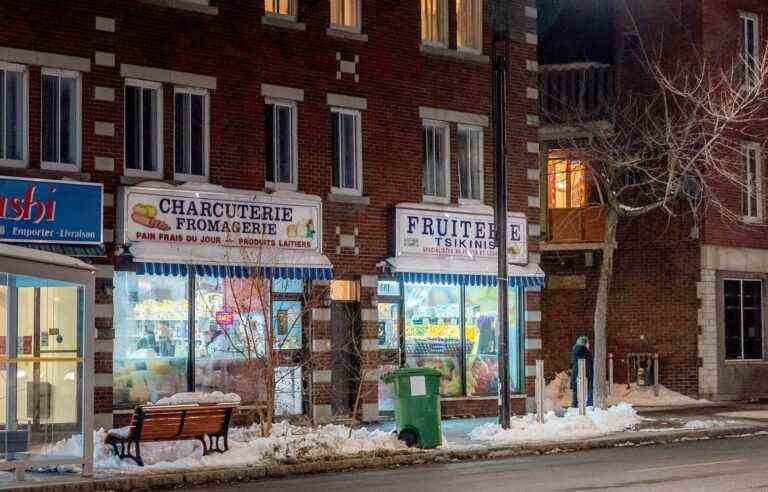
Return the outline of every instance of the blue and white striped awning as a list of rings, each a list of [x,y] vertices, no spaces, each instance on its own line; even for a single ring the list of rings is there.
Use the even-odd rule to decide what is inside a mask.
[[[478,259],[434,258],[428,258],[399,256],[387,260],[396,279],[400,280],[406,283],[423,283],[480,286],[496,286],[498,281],[496,260],[489,258]],[[545,277],[543,271],[535,263],[526,265],[509,265],[508,274],[508,286],[533,287],[543,287]]]
[[[308,266],[290,266],[256,267],[225,265],[201,264],[190,265],[175,263],[149,262],[137,262],[137,274],[144,275],[185,276],[192,270],[198,275],[202,276],[222,278],[226,277],[245,278],[253,277],[291,279],[318,280],[328,280],[332,278],[332,269],[328,267]]]
[[[465,273],[412,272],[395,272],[395,278],[406,283],[422,283],[477,286],[495,286],[498,280],[496,275],[488,275]],[[513,287],[517,286],[524,287],[544,287],[544,276],[520,276],[510,275],[508,278],[508,286]]]

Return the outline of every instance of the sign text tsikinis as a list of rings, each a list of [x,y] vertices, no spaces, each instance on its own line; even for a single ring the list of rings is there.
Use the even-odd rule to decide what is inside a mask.
[[[98,244],[102,242],[102,187],[98,184],[67,181],[0,177],[0,241],[23,242],[89,244]]]
[[[408,255],[438,257],[450,257],[471,259],[485,257],[497,257],[496,227],[493,215],[416,209],[398,208],[396,212],[397,232],[397,255]],[[527,264],[527,220],[523,217],[509,216],[507,223],[507,244],[509,263]]]
[[[194,192],[182,190],[161,190],[128,188],[125,192],[124,205],[124,239],[128,242],[155,242],[212,246],[258,248],[272,248],[320,251],[318,228],[320,224],[319,203],[274,199],[257,196],[253,198],[214,192]]]

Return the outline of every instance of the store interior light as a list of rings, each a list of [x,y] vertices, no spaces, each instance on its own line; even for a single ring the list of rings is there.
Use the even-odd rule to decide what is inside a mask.
[[[26,378],[27,374],[27,372],[22,369],[19,369],[17,372],[17,379],[22,379]]]
[[[75,372],[71,371],[70,371],[65,374],[64,379],[65,380],[71,381],[75,381]]]

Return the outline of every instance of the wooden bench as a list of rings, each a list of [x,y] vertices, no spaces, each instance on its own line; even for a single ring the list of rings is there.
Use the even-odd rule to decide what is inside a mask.
[[[228,432],[233,412],[239,405],[232,403],[221,403],[219,404],[158,405],[140,406],[136,408],[129,427],[109,431],[106,441],[121,459],[131,458],[140,466],[144,466],[140,451],[140,442],[180,441],[185,440],[198,440],[202,442],[204,456],[214,451],[222,453],[228,450]],[[219,445],[223,438],[223,450]]]

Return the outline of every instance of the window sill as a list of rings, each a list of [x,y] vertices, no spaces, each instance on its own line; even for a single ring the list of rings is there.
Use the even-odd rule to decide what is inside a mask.
[[[747,224],[759,224],[763,222],[762,218],[758,217],[748,216],[743,216],[743,222]]]
[[[177,174],[174,174],[174,180],[178,182],[206,183],[209,183],[209,177],[206,175]]]
[[[120,177],[120,184],[126,186],[131,186],[149,182],[164,182],[163,176],[135,175],[125,175]]]
[[[139,179],[144,180],[150,179],[151,180],[163,180],[163,173],[160,171],[145,171],[127,168],[125,168],[124,173],[126,177]]]
[[[340,203],[355,204],[369,206],[371,201],[370,197],[366,196],[356,195],[358,194],[345,193],[337,191],[333,191],[327,195],[327,202]]]
[[[761,359],[747,359],[745,360],[725,360],[724,363],[727,366],[754,365],[763,365],[768,364],[768,361]]]
[[[194,12],[212,15],[218,15],[220,10],[216,7],[205,5],[187,0],[138,0],[142,3],[163,7],[189,11]]]
[[[423,195],[422,200],[422,202],[427,203],[435,203],[447,205],[450,204],[450,198],[446,197],[439,197],[427,195]]]
[[[56,171],[61,172],[78,173],[80,170],[80,164],[71,164],[52,162],[41,162],[41,170]]]
[[[275,15],[265,14],[261,20],[263,25],[267,25],[275,27],[290,29],[301,31],[306,31],[306,24],[302,22],[297,22],[296,20],[286,16],[279,16]]]
[[[26,161],[22,160],[0,159],[0,167],[5,167],[19,169],[23,169],[28,167]]]
[[[465,51],[459,51],[442,47],[433,46],[431,45],[421,44],[420,49],[421,52],[427,55],[439,56],[477,63],[488,64],[490,63],[490,59],[488,55],[477,54]]]
[[[368,35],[339,28],[331,27],[326,30],[327,35],[340,38],[357,41],[364,42],[368,42]]]
[[[297,185],[292,183],[272,182],[265,182],[265,189],[269,191],[297,191]]]
[[[481,205],[485,205],[481,199],[464,199],[460,198],[458,202],[459,206],[468,207],[476,207]]]

